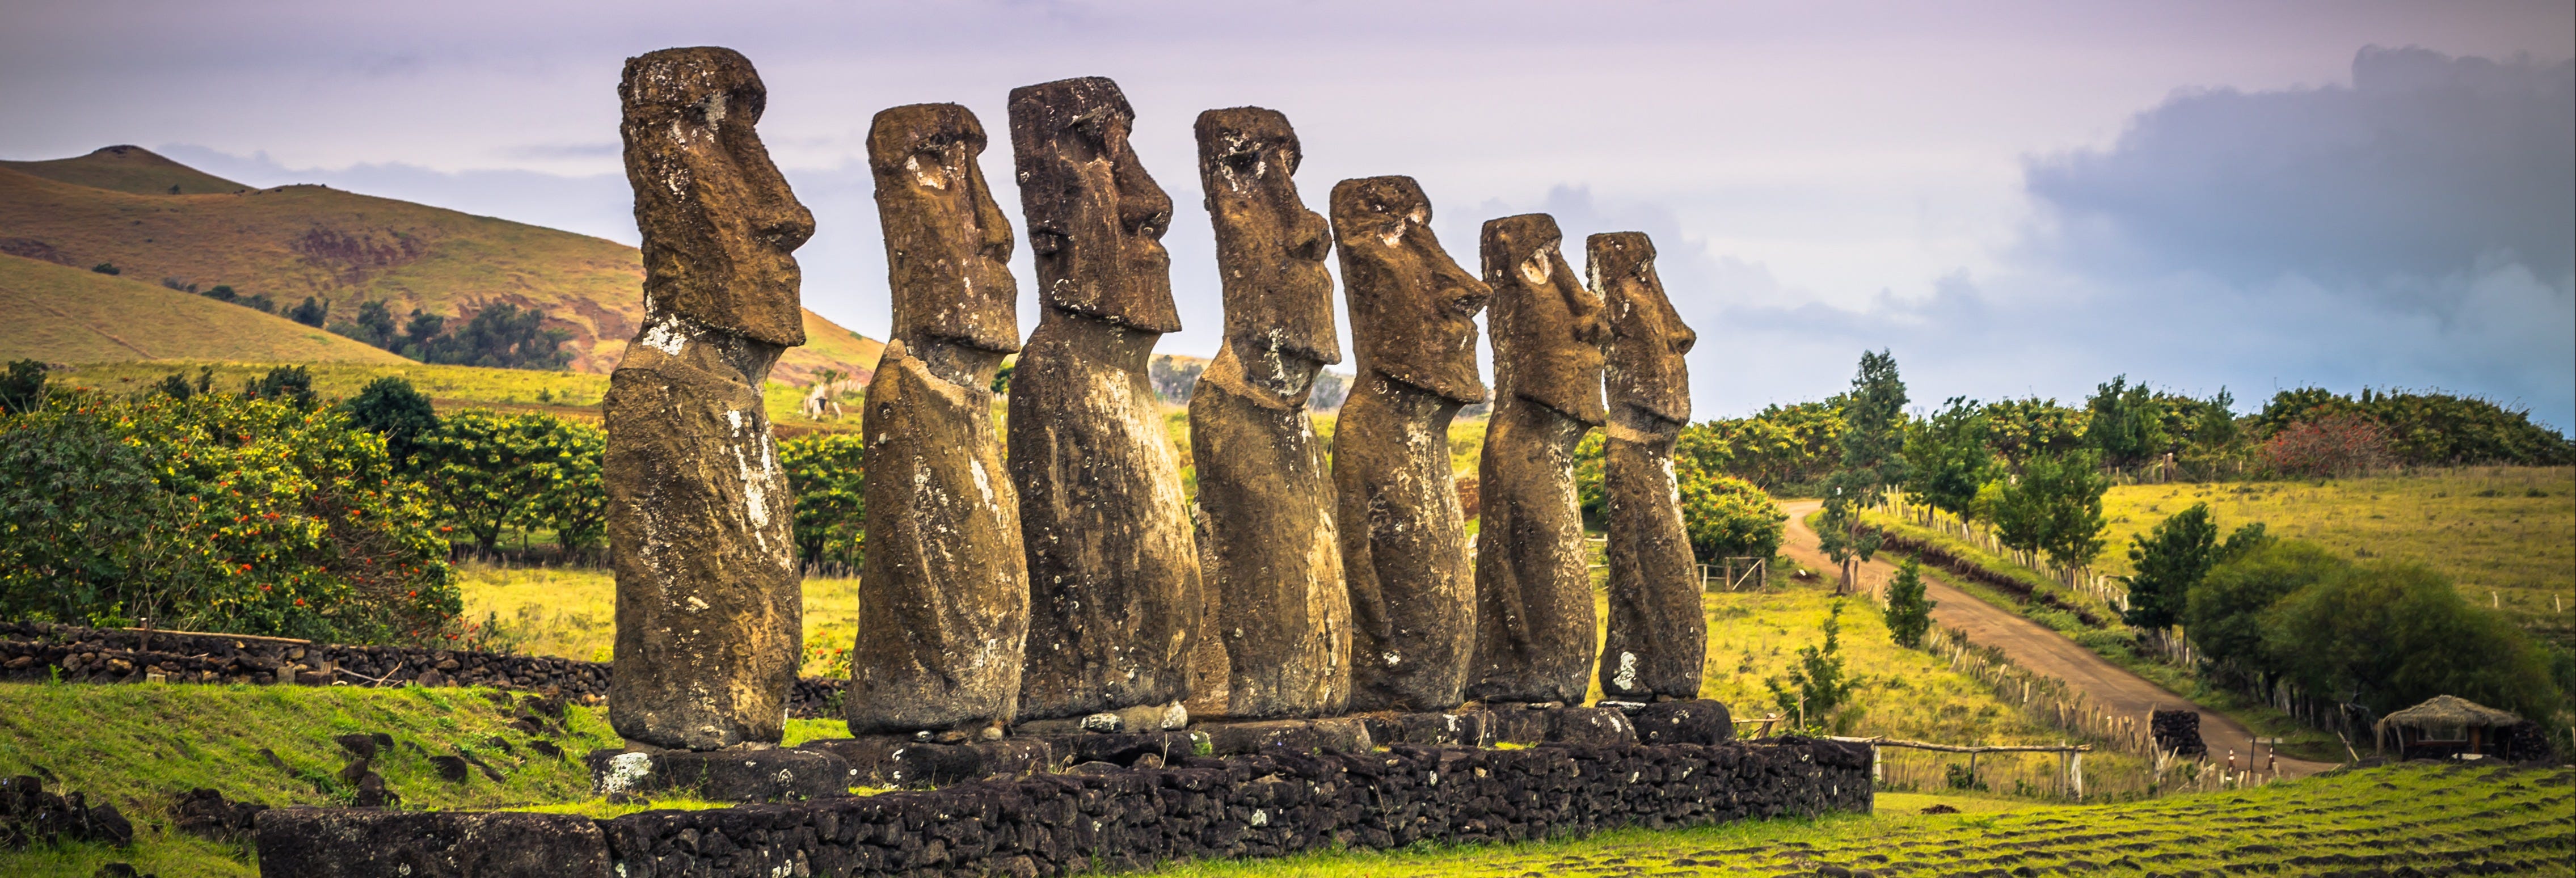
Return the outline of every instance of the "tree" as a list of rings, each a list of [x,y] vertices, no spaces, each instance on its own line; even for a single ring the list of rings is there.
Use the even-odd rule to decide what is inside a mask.
[[[783,441],[779,445],[780,465],[796,498],[794,532],[801,563],[816,564],[828,561],[856,567],[863,557],[865,500],[864,475],[864,437],[844,434],[813,434]]]
[[[523,310],[507,302],[482,308],[461,326],[449,328],[440,335],[445,319],[415,311],[400,354],[423,362],[487,367],[549,370],[560,369],[570,362],[571,352],[561,350],[561,344],[572,336],[566,330],[545,328],[546,313],[538,309]]]
[[[1869,561],[1884,538],[1878,531],[1861,525],[1859,510],[1880,505],[1886,487],[1904,482],[1905,466],[1902,451],[1906,391],[1890,352],[1865,352],[1843,407],[1844,429],[1840,469],[1828,479],[1825,507],[1819,530],[1821,546],[1843,569],[1840,587],[1849,588],[1856,577],[1857,565]]]
[[[507,415],[471,408],[442,418],[437,427],[416,437],[415,467],[422,484],[440,504],[443,519],[453,528],[463,528],[484,552],[495,551],[504,528],[543,521],[542,501],[561,473],[561,458],[580,443],[568,441],[561,420],[545,415]]]
[[[242,395],[248,398],[286,402],[300,409],[310,410],[316,403],[318,398],[311,388],[311,374],[305,366],[277,366],[260,377],[246,382]]]
[[[2182,618],[2190,639],[2211,662],[2243,672],[2259,672],[2274,665],[2268,652],[2262,613],[2284,598],[2308,586],[2341,575],[2350,564],[2319,546],[2299,541],[2268,542],[2238,558],[2215,565],[2188,594]]]
[[[2060,568],[2071,572],[2088,566],[2105,545],[2100,535],[2107,525],[2102,514],[2102,498],[2109,485],[2093,454],[2088,451],[2058,456],[2036,458],[2025,466],[2023,481],[2039,503],[2042,524],[2038,549]]]
[[[2160,456],[2166,451],[2168,440],[2164,427],[2164,407],[2145,384],[2130,386],[2123,375],[2106,384],[2097,385],[2097,393],[2087,399],[2088,421],[2085,431],[2086,443],[2100,452],[2107,463],[2116,468],[2131,468]]]
[[[390,349],[397,347],[400,339],[399,326],[389,307],[381,300],[368,300],[360,303],[355,320],[330,325],[330,332],[355,339],[379,348]]]
[[[1887,595],[1888,605],[1885,612],[1886,624],[1895,643],[1908,648],[1919,648],[1931,625],[1930,612],[1938,603],[1926,599],[1926,587],[1922,579],[1919,556],[1908,557],[1891,583]]]
[[[406,379],[396,376],[387,376],[371,382],[357,395],[341,405],[353,425],[384,437],[389,457],[398,470],[410,472],[419,437],[438,428],[439,420],[428,397],[419,393]]]
[[[1799,718],[1800,725],[1807,728],[1827,728],[1836,709],[1845,703],[1857,687],[1857,681],[1846,677],[1838,642],[1839,618],[1844,603],[1837,598],[1829,606],[1828,617],[1821,628],[1824,636],[1821,646],[1804,646],[1798,651],[1799,661],[1787,672],[1785,681],[1780,677],[1766,678],[1765,683],[1783,714]]]
[[[2131,626],[2152,631],[2168,629],[2179,619],[2190,591],[2219,559],[2218,529],[2205,503],[2199,503],[2156,524],[2149,533],[2135,537],[2128,554],[2136,573],[2124,579],[2128,586],[2128,608],[2123,612],[2124,621]]]
[[[197,378],[192,383],[186,376],[186,372],[174,372],[153,386],[153,392],[183,400],[212,391],[214,369],[211,365],[200,368]]]
[[[121,274],[121,269],[112,263],[104,262],[93,267],[91,270],[96,273],[113,276]]]
[[[2261,448],[2263,461],[2276,473],[2296,477],[2329,478],[2361,474],[2386,463],[2390,457],[2385,434],[2379,425],[2360,415],[2341,413],[2293,423],[2268,439]]]
[[[182,399],[153,393],[131,400],[84,392],[71,402],[0,424],[0,617],[105,625],[137,624],[348,642],[417,642],[437,637],[458,612],[460,603],[425,503],[411,484],[394,477],[380,441],[332,411],[310,412],[279,402],[208,392]]]
[[[292,308],[286,316],[298,323],[319,328],[326,325],[329,307],[327,302],[322,302],[313,297],[306,297],[302,303]]]
[[[558,547],[567,553],[580,553],[605,542],[606,496],[603,480],[605,434],[602,428],[583,422],[547,417],[552,427],[545,439],[555,454],[534,465],[542,485],[533,507],[518,520],[522,527],[554,530]]]
[[[2008,467],[2017,469],[2030,458],[2044,454],[2069,452],[2083,446],[2089,416],[2085,410],[2069,408],[2054,401],[2035,398],[1988,403],[1985,410],[1992,448]]]
[[[0,414],[21,414],[42,408],[46,395],[48,368],[45,363],[30,358],[9,362],[5,376],[0,376]]]
[[[1698,559],[1712,563],[1728,557],[1770,558],[1777,554],[1787,516],[1771,496],[1749,482],[1688,466],[1675,467],[1686,534]]]
[[[1907,471],[1906,489],[1930,506],[1965,518],[1971,518],[1973,501],[1995,466],[1988,442],[1988,423],[1980,404],[1957,396],[1947,401],[1943,410],[1930,418],[1908,424],[1903,445]]]
[[[1186,404],[1194,392],[1196,384],[1209,361],[1192,358],[1178,358],[1167,354],[1155,356],[1149,363],[1149,378],[1157,396],[1167,403],[1177,405]]]
[[[2262,614],[2265,653],[2273,671],[2312,695],[2358,704],[2382,715],[2445,693],[2536,718],[2547,718],[2564,708],[2564,696],[2556,690],[2543,655],[2525,632],[2497,613],[2466,603],[2449,580],[2423,564],[2380,561],[2350,567],[2306,585]]]

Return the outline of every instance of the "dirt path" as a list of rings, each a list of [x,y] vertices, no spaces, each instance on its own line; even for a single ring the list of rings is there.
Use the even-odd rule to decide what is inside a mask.
[[[2231,749],[2244,768],[2257,750],[2251,731],[2230,717],[2199,706],[2121,667],[2044,626],[1958,590],[1938,578],[1938,571],[1925,569],[1926,595],[1937,603],[1932,615],[1938,624],[1964,631],[1975,644],[1998,648],[2023,668],[2061,679],[2086,694],[2095,706],[2111,714],[2144,717],[2151,709],[2189,706],[2201,713],[2201,733],[2214,761],[2224,761]],[[1789,517],[1783,553],[1821,572],[1836,569],[1803,519],[1821,507],[1819,499],[1783,503]],[[1885,554],[1862,566],[1861,580],[1868,583],[1884,582],[1895,575],[1896,568]],[[2284,776],[2306,776],[2335,766],[2280,756],[2277,765]]]

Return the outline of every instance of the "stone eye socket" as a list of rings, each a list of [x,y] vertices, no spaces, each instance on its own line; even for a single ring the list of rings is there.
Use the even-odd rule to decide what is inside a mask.
[[[1223,156],[1222,161],[1228,168],[1240,172],[1248,172],[1261,163],[1261,152],[1250,150],[1229,153]]]

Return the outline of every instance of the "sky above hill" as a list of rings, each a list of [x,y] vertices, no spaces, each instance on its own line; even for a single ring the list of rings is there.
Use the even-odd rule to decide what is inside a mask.
[[[1167,240],[1184,324],[1159,350],[1212,355],[1222,310],[1189,127],[1198,110],[1250,104],[1282,110],[1297,127],[1307,154],[1298,179],[1312,207],[1343,177],[1407,173],[1430,194],[1442,243],[1472,268],[1482,220],[1536,210],[1556,215],[1579,265],[1583,235],[1619,229],[1653,233],[1668,290],[1702,340],[1689,359],[1702,418],[1836,393],[1864,349],[1892,349],[1920,407],[1953,395],[2081,397],[2116,374],[2199,396],[2227,387],[2247,410],[2279,388],[2389,386],[2485,394],[2566,431],[2576,422],[2576,7],[2566,3],[1649,3],[1119,2],[420,4],[0,1],[0,158],[56,158],[129,142],[247,184],[314,182],[635,242],[618,154],[616,82],[624,57],[671,45],[730,45],[754,60],[771,92],[761,133],[819,227],[802,251],[808,306],[864,332],[882,334],[890,308],[863,138],[877,109],[932,100],[967,104],[997,136],[983,163],[1017,227],[1003,100],[1010,87],[1083,74],[1115,77],[1138,111],[1135,146],[1179,213]]]

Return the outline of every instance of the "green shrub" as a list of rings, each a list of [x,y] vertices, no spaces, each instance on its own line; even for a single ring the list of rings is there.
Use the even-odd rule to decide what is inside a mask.
[[[221,394],[120,400],[97,394],[75,394],[0,425],[0,615],[111,626],[137,624],[355,642],[420,640],[439,635],[459,610],[458,595],[426,505],[412,486],[396,478],[379,437],[350,427],[343,414]]]
[[[1770,558],[1778,553],[1787,516],[1771,496],[1748,481],[1710,473],[1695,467],[1676,467],[1685,531],[1697,558],[1712,563],[1726,557]]]
[[[1886,624],[1893,641],[1908,648],[1919,648],[1931,624],[1929,613],[1937,602],[1926,600],[1919,556],[1907,558],[1889,587],[1887,594]]]
[[[794,532],[801,563],[833,562],[855,567],[860,562],[864,548],[864,438],[847,434],[813,434],[779,442],[779,460],[795,498]]]
[[[2312,695],[2361,704],[2382,715],[2446,693],[2543,721],[2562,708],[2563,699],[2552,680],[2545,656],[2522,630],[2495,612],[2466,603],[2447,578],[2421,563],[2369,562],[2307,585],[2263,614],[2263,635],[2276,671]]]
[[[557,529],[568,551],[579,537],[595,531],[589,515],[604,523],[604,493],[599,486],[599,457],[605,445],[600,428],[541,414],[504,414],[470,408],[439,420],[437,427],[416,437],[415,467],[422,483],[438,502],[447,527],[464,529],[485,552],[495,550],[504,528]]]
[[[2189,638],[2210,661],[2258,672],[2274,666],[2266,646],[2266,633],[2261,614],[2279,601],[2304,588],[2342,575],[2350,563],[2318,545],[2297,541],[2279,541],[2251,551],[2244,556],[2213,567],[2188,593],[2183,619]]]

